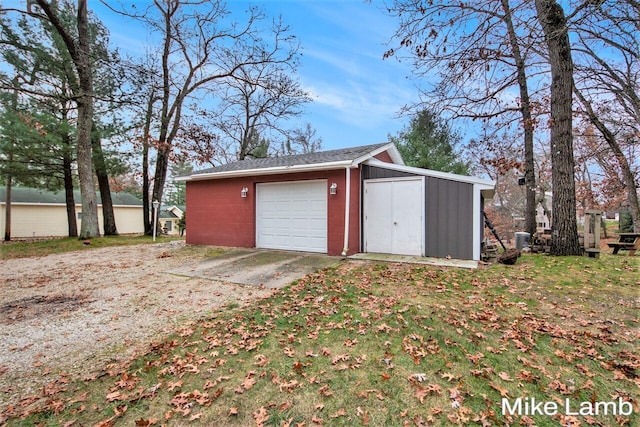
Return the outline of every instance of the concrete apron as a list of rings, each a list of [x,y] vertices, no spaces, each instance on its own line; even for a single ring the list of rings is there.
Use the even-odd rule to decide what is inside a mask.
[[[421,264],[437,266],[453,267],[473,269],[478,268],[478,262],[471,260],[464,260],[440,258],[414,256],[370,253],[358,253],[348,257],[350,259],[356,260],[377,261],[393,262],[406,263]]]
[[[198,263],[194,265],[186,265],[170,271],[167,273],[246,285],[261,286],[269,288],[281,288],[317,270],[338,265],[342,258],[338,257],[332,257],[322,254],[255,249],[232,249],[217,256]]]

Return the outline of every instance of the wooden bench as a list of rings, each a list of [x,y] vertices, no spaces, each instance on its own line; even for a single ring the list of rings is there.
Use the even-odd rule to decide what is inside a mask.
[[[636,250],[640,250],[640,233],[620,233],[619,238],[617,242],[612,242],[608,243],[609,247],[613,248],[613,254],[617,255],[620,250],[629,250],[629,256],[635,255]]]

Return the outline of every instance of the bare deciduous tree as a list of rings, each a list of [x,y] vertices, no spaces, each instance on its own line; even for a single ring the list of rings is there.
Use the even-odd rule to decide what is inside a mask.
[[[589,120],[598,131],[608,147],[621,172],[621,181],[626,200],[623,204],[628,205],[636,231],[640,231],[640,205],[638,197],[639,179],[638,172],[633,170],[633,160],[630,155],[631,151],[623,148],[629,143],[637,145],[640,140],[640,39],[637,35],[640,31],[640,6],[636,1],[618,0],[590,4],[581,10],[583,13],[576,17],[573,26],[577,35],[576,41],[572,47],[576,58],[574,94],[579,102],[579,112]],[[596,149],[594,155],[602,150]]]
[[[300,114],[300,107],[311,99],[300,87],[299,83],[282,70],[281,64],[261,63],[242,67],[233,78],[224,79],[219,112],[214,119],[214,126],[221,131],[225,138],[233,142],[237,149],[237,159],[242,160],[251,155],[261,142],[260,138],[268,133],[274,133],[287,137],[288,131],[280,125],[287,119]],[[292,61],[287,67],[296,67]]]
[[[175,140],[181,130],[184,111],[188,100],[200,101],[205,96],[217,96],[215,85],[233,78],[243,80],[242,71],[262,64],[279,64],[284,67],[292,64],[297,56],[297,45],[294,38],[288,34],[288,29],[275,19],[269,29],[259,27],[267,18],[256,8],[250,7],[245,23],[232,22],[224,1],[184,0],[157,0],[141,14],[120,12],[144,22],[162,37],[162,44],[159,75],[159,113],[157,121],[156,158],[153,182],[152,199],[161,201]]]
[[[518,126],[523,138],[521,146],[526,185],[525,229],[531,233],[535,232],[535,183],[533,139],[536,120],[534,116],[528,78],[528,68],[538,71],[530,54],[534,35],[530,31],[534,14],[523,3],[512,9],[510,0],[477,0],[462,2],[437,1],[423,2],[412,0],[395,0],[389,11],[400,19],[400,23],[394,38],[400,41],[399,49],[390,49],[384,56],[398,56],[401,50],[410,52],[416,75],[426,82],[436,81],[422,93],[423,100],[431,111],[445,111],[453,118],[464,118],[481,121],[487,131],[491,126],[496,130],[484,139],[487,147],[495,151],[510,151],[510,147],[503,146],[496,150],[500,140],[499,132]],[[516,100],[508,92],[514,88],[518,90],[519,96]]]

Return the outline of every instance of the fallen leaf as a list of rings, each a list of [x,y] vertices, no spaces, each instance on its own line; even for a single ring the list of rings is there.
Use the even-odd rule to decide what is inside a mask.
[[[115,417],[113,417],[108,419],[107,419],[100,422],[95,425],[94,427],[112,427],[115,425],[114,421]]]
[[[505,372],[501,372],[497,374],[502,380],[510,382],[514,381],[509,375],[509,374]]]
[[[141,419],[136,420],[135,423],[136,427],[148,427],[158,422],[156,420],[139,418]]]
[[[255,364],[260,367],[264,367],[265,366],[269,363],[269,359],[265,356],[261,354],[259,354],[255,356],[256,362]]]
[[[178,388],[182,386],[183,384],[182,380],[179,380],[175,382],[169,382],[167,385],[167,387],[168,391],[172,391],[176,388]]]
[[[448,373],[443,373],[441,376],[441,378],[446,379],[450,382],[454,381],[458,379],[458,376],[455,375],[447,372]]]
[[[257,426],[263,426],[264,424],[268,419],[269,418],[268,413],[264,406],[262,406],[256,411],[252,413],[252,415],[255,421]]]
[[[128,407],[127,405],[119,405],[114,408],[114,414],[116,417],[120,417],[127,411]]]
[[[360,407],[357,407],[356,411],[357,415],[361,417],[362,426],[363,425],[369,425],[370,419],[370,418],[369,414]]]
[[[411,375],[410,379],[411,378],[412,378],[419,382],[423,382],[427,380],[427,375],[424,373],[418,373]]]
[[[283,412],[291,408],[291,404],[288,402],[284,402],[277,408],[282,412]]]
[[[124,400],[123,396],[119,391],[115,391],[108,394],[107,393],[106,399],[108,402],[112,402],[118,400]]]
[[[418,399],[420,403],[424,403],[424,401],[425,397],[429,394],[426,388],[422,387],[418,387],[418,389],[414,392],[414,396]]]
[[[426,388],[429,393],[434,394],[440,395],[442,392],[442,388],[437,384],[428,384]]]
[[[256,380],[252,377],[249,377],[249,376],[243,381],[242,386],[245,390],[249,390],[256,384]]]
[[[344,408],[340,408],[338,411],[331,415],[330,414],[330,418],[334,419],[337,418],[344,416],[346,416],[346,412]]]
[[[492,382],[490,382],[489,385],[494,389],[500,393],[501,397],[505,397],[504,398],[508,397],[508,391],[504,388],[497,385]]]

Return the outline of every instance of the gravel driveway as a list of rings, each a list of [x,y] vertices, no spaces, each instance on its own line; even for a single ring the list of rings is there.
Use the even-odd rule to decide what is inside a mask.
[[[181,241],[161,244],[109,247],[26,259],[0,260],[0,407],[31,393],[63,372],[81,378],[109,361],[125,358],[153,337],[170,331],[185,320],[200,317],[209,311],[231,302],[241,305],[251,300],[269,295],[274,290],[261,287],[238,285],[216,280],[166,273],[171,270],[200,262],[207,249],[203,247],[185,247]]]

